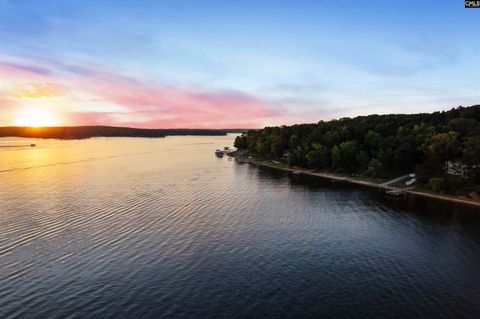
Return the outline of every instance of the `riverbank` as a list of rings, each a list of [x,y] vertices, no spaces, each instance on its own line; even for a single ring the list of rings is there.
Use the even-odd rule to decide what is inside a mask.
[[[348,177],[330,173],[318,172],[295,167],[289,167],[282,163],[270,161],[264,161],[252,158],[236,157],[241,162],[242,162],[287,172],[298,175],[304,175],[327,179],[331,181],[348,183],[360,186],[378,189],[386,192],[394,190],[402,190],[402,195],[409,196],[414,196],[446,201],[473,206],[480,208],[480,202],[448,195],[440,194],[435,194],[413,188],[413,189],[400,188],[384,185],[380,182],[365,180],[355,177]],[[232,154],[234,157],[238,154]]]

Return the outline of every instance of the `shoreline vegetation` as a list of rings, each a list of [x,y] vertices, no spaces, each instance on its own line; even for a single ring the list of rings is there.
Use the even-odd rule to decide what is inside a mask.
[[[0,137],[16,137],[31,138],[54,139],[85,139],[95,137],[130,137],[153,138],[162,138],[167,136],[182,135],[190,135],[217,136],[226,135],[229,133],[240,133],[245,132],[245,129],[144,129],[123,127],[101,126],[43,127],[29,127],[7,126],[5,127],[0,127]]]
[[[297,175],[304,175],[323,179],[335,182],[347,183],[349,184],[381,190],[385,192],[397,189],[402,189],[404,195],[409,196],[416,196],[468,205],[480,208],[480,201],[451,195],[432,193],[425,189],[408,188],[392,187],[394,186],[382,185],[389,180],[377,179],[370,179],[364,176],[348,176],[337,174],[330,172],[314,171],[298,167],[288,166],[288,164],[255,158],[250,156],[248,157],[240,152],[231,152],[226,155],[236,158],[240,163],[246,163],[290,173]]]
[[[237,137],[234,144],[240,153],[263,165],[288,168],[295,172],[329,178],[337,180],[341,179],[351,183],[384,188],[388,195],[419,194],[423,196],[440,199],[448,198],[463,203],[480,203],[480,104],[468,107],[459,107],[446,111],[429,113],[373,115],[319,122],[312,124],[300,124],[288,126],[268,127],[258,130],[250,130]]]

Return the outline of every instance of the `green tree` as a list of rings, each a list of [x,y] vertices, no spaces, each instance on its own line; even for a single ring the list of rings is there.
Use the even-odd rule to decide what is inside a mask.
[[[381,142],[382,138],[383,137],[379,134],[371,130],[367,132],[364,139],[365,146],[371,151],[373,151],[377,150]]]
[[[340,147],[341,161],[341,165],[345,170],[349,171],[353,171],[357,165],[357,154],[358,150],[357,143],[354,141],[348,141],[340,144],[339,149]]]
[[[357,156],[357,161],[359,165],[361,170],[363,171],[368,168],[367,167],[369,163],[370,159],[366,151],[360,151]]]
[[[298,136],[294,134],[290,137],[289,142],[289,147],[291,150],[297,148],[300,144],[300,140]]]
[[[459,144],[457,139],[458,137],[458,133],[451,131],[449,132],[436,134],[431,137],[423,144],[423,148],[428,160],[442,163],[446,161],[455,159],[459,156],[460,152]]]
[[[247,148],[248,152],[252,153],[256,153],[257,149],[257,140],[256,136],[251,133],[247,135]]]
[[[284,144],[282,139],[280,136],[276,135],[272,135],[268,137],[268,139],[270,146],[270,156],[273,158],[278,158],[282,156],[284,148]]]
[[[257,153],[263,156],[266,156],[270,154],[270,146],[265,141],[261,140],[260,140],[258,141],[257,142],[256,149],[256,153]]]
[[[467,118],[455,118],[451,120],[450,119],[449,125],[452,130],[458,132],[462,135],[467,135],[471,132],[474,131],[475,128],[479,126],[479,122],[475,119]]]
[[[328,166],[330,161],[330,150],[326,147],[322,145],[317,143],[313,143],[311,148],[309,152],[306,154],[306,158],[308,166],[311,168],[324,168]]]
[[[235,139],[234,143],[234,147],[238,148],[239,149],[245,149],[247,146],[247,141],[246,137],[242,134],[241,136],[237,136]]]
[[[464,144],[463,153],[463,159],[464,163],[471,166],[476,165],[480,165],[480,136],[475,136],[467,139]]]
[[[366,174],[369,176],[373,177],[377,177],[382,176],[384,171],[384,167],[380,161],[378,159],[374,158],[369,162]]]
[[[295,149],[291,150],[290,151],[290,152],[288,160],[291,165],[305,166],[306,162],[305,150],[300,146],[297,146]]]
[[[341,167],[342,156],[340,148],[336,145],[331,149],[331,155],[332,165],[334,169],[337,169]]]
[[[427,184],[430,189],[436,192],[445,191],[446,187],[446,183],[444,178],[441,178],[435,177],[429,179]]]

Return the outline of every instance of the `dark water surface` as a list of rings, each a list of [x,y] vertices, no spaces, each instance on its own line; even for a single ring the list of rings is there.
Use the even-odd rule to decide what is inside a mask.
[[[170,137],[163,139],[102,138],[78,141],[35,141],[16,139],[0,139],[0,144],[37,142],[38,148],[0,148],[0,318],[480,318],[480,212],[470,211],[465,207],[421,201],[401,204],[383,199],[375,192],[323,182],[258,168],[215,157],[213,151],[218,147],[232,144],[233,136],[223,137]]]

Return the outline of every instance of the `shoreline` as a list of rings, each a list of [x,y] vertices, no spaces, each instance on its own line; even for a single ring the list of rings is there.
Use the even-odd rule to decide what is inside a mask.
[[[379,190],[386,191],[397,189],[396,187],[386,186],[379,183],[361,180],[349,177],[341,176],[329,173],[313,172],[305,169],[299,168],[280,167],[273,164],[267,163],[253,159],[243,159],[242,162],[278,170],[295,174],[301,174],[331,180],[329,181],[343,182],[364,187],[375,188]],[[456,203],[480,208],[480,202],[478,202],[452,197],[447,195],[433,194],[413,189],[402,189],[402,191],[405,195],[421,197]]]

